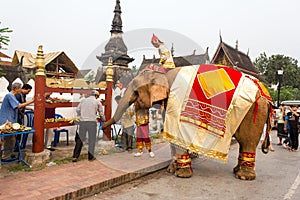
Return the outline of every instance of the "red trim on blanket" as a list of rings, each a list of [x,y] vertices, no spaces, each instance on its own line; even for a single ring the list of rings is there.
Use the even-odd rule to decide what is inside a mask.
[[[269,102],[272,102],[272,98],[269,93],[268,91],[264,86],[259,80],[249,76],[245,76],[248,78],[252,80],[257,86],[260,92],[261,96],[265,97]]]
[[[260,96],[256,99],[255,104],[254,117],[253,121],[255,124],[256,120],[256,117],[258,113],[258,101],[260,97],[263,96],[265,98],[272,104],[272,98],[269,93],[267,89],[264,86],[259,80],[249,76],[245,76],[248,78],[253,81],[258,88],[261,96]]]

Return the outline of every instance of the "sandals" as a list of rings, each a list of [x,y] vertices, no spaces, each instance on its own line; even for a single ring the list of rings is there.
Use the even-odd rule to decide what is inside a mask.
[[[154,158],[155,154],[152,152],[150,152],[149,155],[151,158]]]
[[[143,152],[138,152],[134,154],[135,157],[139,157],[142,156]]]

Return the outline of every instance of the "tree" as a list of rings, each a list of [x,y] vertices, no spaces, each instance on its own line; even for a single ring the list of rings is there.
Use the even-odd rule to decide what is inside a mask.
[[[2,44],[4,45],[8,45],[9,40],[10,42],[9,36],[5,35],[3,35],[3,34],[12,32],[13,31],[8,28],[0,28],[0,50],[3,49],[4,49],[2,45]],[[5,73],[2,72],[2,68],[0,68],[0,74],[1,76],[5,74]],[[0,23],[1,25],[1,21]]]
[[[84,76],[85,81],[89,82],[90,83],[95,81],[95,74],[93,72],[89,73],[85,78]]]
[[[0,28],[0,49],[4,49],[2,45],[2,44],[8,46],[9,40],[10,42],[9,36],[5,35],[4,34],[12,32],[12,30],[11,30],[7,27],[5,28]],[[0,23],[1,25],[1,21]]]
[[[274,55],[267,57],[265,53],[262,53],[253,63],[260,73],[260,75],[264,77],[270,85],[274,85],[278,83],[278,77],[277,72],[278,68],[282,68],[284,72],[283,75],[281,85],[281,92],[280,97],[281,101],[285,100],[300,99],[300,90],[298,89],[300,86],[300,82],[297,81],[300,75],[300,69],[298,66],[298,61],[290,57],[282,55]],[[277,91],[270,91],[271,96],[274,100],[277,99]]]
[[[254,64],[254,65],[258,70],[260,73],[260,75],[264,75],[268,72],[265,71],[267,71],[268,59],[265,53],[261,53],[260,56],[261,57],[256,58],[253,64]]]

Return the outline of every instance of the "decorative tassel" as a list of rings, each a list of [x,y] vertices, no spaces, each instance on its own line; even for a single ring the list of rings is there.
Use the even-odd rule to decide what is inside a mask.
[[[255,101],[254,117],[253,122],[255,125],[256,121],[256,117],[258,113],[258,101],[260,97]]]

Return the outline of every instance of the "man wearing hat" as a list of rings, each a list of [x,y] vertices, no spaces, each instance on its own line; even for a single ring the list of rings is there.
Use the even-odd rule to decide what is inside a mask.
[[[83,144],[84,139],[85,141],[86,136],[86,132],[88,132],[88,160],[91,161],[95,160],[94,153],[96,139],[97,125],[97,115],[100,115],[102,121],[106,121],[104,116],[103,109],[101,102],[96,99],[99,97],[99,92],[95,90],[92,90],[90,94],[84,99],[82,99],[78,106],[77,105],[76,111],[79,117],[80,117],[79,127],[79,131],[78,135],[76,132],[75,140],[76,144],[73,153],[73,157],[72,161],[76,163],[80,155]]]

